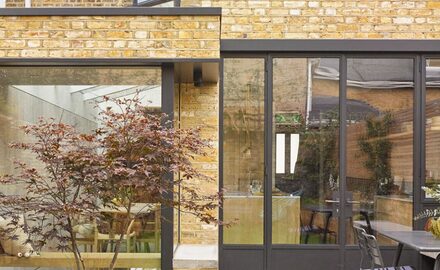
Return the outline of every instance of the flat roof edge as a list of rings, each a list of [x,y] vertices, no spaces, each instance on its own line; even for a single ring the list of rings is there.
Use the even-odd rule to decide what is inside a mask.
[[[101,8],[97,7],[95,8],[0,8],[0,16],[221,16],[221,8],[213,7],[171,7],[167,8],[153,7],[113,7]]]
[[[346,52],[375,52],[379,53],[382,52],[386,53],[395,52],[416,52],[431,53],[440,52],[440,39],[411,40],[393,39],[221,39],[221,52],[283,52]]]
[[[171,64],[176,63],[216,63],[220,62],[220,58],[122,58],[62,58],[16,58],[0,57],[0,66],[156,66],[169,63]]]

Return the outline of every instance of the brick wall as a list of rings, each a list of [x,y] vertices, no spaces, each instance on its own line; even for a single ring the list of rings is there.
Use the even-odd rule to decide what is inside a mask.
[[[181,6],[186,7],[196,6],[213,7],[222,7],[223,11],[222,22],[222,38],[364,38],[382,38],[405,39],[440,38],[440,1],[425,0],[411,1],[396,1],[354,0],[348,1],[320,0],[187,0],[181,0]],[[32,5],[36,7],[61,6],[99,7],[106,6],[131,6],[131,0],[33,0]],[[24,0],[7,0],[7,7],[22,7]]]
[[[0,57],[33,57],[98,58],[114,57],[135,58],[219,58],[219,40],[220,20],[219,16],[23,16],[9,17],[0,17]]]
[[[212,177],[214,181],[210,183],[203,182],[199,185],[202,191],[211,194],[218,191],[218,120],[219,88],[217,83],[207,83],[201,87],[196,87],[192,84],[186,83],[177,85],[175,90],[176,96],[175,111],[176,115],[180,115],[180,128],[194,128],[200,126],[202,129],[202,136],[212,142],[212,149],[209,149],[207,157],[200,157],[195,160],[193,164],[197,168],[203,173]],[[181,243],[186,244],[218,244],[218,228],[213,225],[208,225],[201,222],[192,215],[181,214]],[[197,184],[197,178],[192,180]]]
[[[222,38],[346,38],[378,38],[407,39],[440,38],[440,1],[386,1],[364,0],[337,1],[333,0],[244,0],[237,1],[232,0],[182,0],[182,6],[211,6],[222,7]]]

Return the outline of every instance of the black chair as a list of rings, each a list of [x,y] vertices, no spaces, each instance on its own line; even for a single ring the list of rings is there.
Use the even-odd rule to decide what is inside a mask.
[[[362,235],[365,239],[365,242],[367,246],[368,256],[370,260],[371,269],[378,270],[380,269],[385,270],[413,270],[416,269],[410,266],[397,266],[389,267],[385,266],[383,260],[379,246],[375,237],[375,236],[368,234],[363,232]],[[375,267],[378,266],[380,267]]]

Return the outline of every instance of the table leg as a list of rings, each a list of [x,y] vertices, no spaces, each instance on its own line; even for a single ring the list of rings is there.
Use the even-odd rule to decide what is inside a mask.
[[[305,240],[305,244],[309,243],[308,242],[309,236],[309,231],[310,229],[311,231],[313,227],[314,217],[316,212],[314,211],[312,211],[311,216],[309,223],[309,229],[306,233]]]
[[[394,266],[398,266],[399,262],[403,247],[403,244],[402,243],[398,243],[398,245],[394,260],[393,265]]]
[[[367,211],[360,211],[360,213],[364,218],[366,222],[367,226],[367,233],[369,234],[373,234],[371,226],[371,224],[368,213]]]
[[[327,214],[325,225],[324,232],[323,240],[323,244],[325,244],[327,241],[327,237],[329,226],[330,219],[332,215],[333,214]]]
[[[437,254],[436,260],[435,258],[434,270],[440,270],[440,252],[438,256]]]

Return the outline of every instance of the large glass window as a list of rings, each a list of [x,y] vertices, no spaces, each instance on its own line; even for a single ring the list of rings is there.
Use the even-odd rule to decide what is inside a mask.
[[[355,224],[363,226],[370,232],[412,230],[413,204],[413,126],[414,65],[413,59],[347,59],[347,163],[347,209],[346,214]],[[351,225],[347,229],[347,240],[350,245],[354,243]],[[379,241],[383,244],[390,244],[390,240],[377,234]]]
[[[425,184],[429,186],[436,184],[440,184],[440,153],[439,149],[440,143],[440,59],[427,59],[426,64],[426,92],[425,115],[426,119],[425,136],[426,136],[425,141]]]
[[[339,76],[337,72],[329,73],[330,69],[339,66],[339,59],[303,58],[275,58],[273,62],[273,162],[272,185],[272,244],[326,244],[337,243],[338,235],[338,218],[334,201],[337,199],[339,172]]]
[[[224,106],[223,111],[224,115],[223,160],[223,180],[225,191],[223,211],[225,222],[235,224],[224,228],[223,240],[224,244],[263,244],[264,173],[264,59],[250,59],[226,58],[224,62]]]
[[[33,155],[27,151],[13,150],[7,146],[12,142],[25,142],[32,139],[17,127],[27,124],[36,124],[39,118],[53,118],[57,121],[71,125],[81,132],[89,132],[94,129],[98,128],[97,118],[99,109],[116,105],[105,100],[104,96],[117,99],[122,98],[128,98],[138,95],[148,112],[154,113],[161,110],[161,68],[90,68],[83,67],[73,68],[57,67],[45,68],[41,67],[13,68],[0,68],[0,175],[12,173],[14,169],[13,160],[17,159],[26,163],[30,166],[37,168],[41,167]],[[121,208],[104,208],[100,210],[105,218],[97,222],[90,220],[75,220],[77,237],[80,248],[83,252],[112,252],[115,244],[115,239],[121,226],[120,222],[127,215],[135,216],[134,221],[122,241],[121,252],[126,253],[160,253],[160,206],[143,195],[142,190],[137,190],[136,199],[130,213]],[[22,186],[4,185],[0,187],[3,193],[16,194],[23,192]],[[48,244],[42,251],[56,251],[59,243],[54,242]]]

